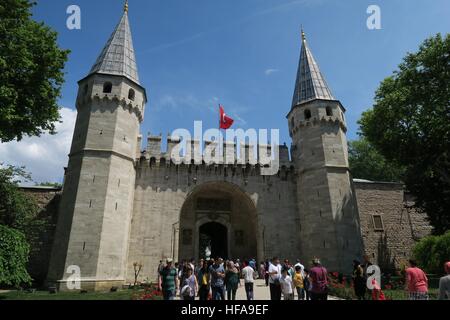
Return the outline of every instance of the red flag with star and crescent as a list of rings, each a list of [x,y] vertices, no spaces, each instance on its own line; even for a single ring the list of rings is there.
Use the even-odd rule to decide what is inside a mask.
[[[219,105],[220,113],[220,129],[224,129],[226,130],[230,128],[233,124],[234,122],[234,120],[226,115],[225,111],[222,105]]]

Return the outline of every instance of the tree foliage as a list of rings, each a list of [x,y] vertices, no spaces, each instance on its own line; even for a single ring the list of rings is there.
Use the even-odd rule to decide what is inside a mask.
[[[24,135],[40,135],[44,130],[54,134],[55,124],[59,119],[59,114],[57,102],[64,79],[63,69],[69,52],[58,47],[57,42],[57,34],[48,27],[31,19],[31,7],[36,4],[27,0],[1,0],[0,5],[0,131],[0,142],[7,142],[15,139],[21,140]]]
[[[29,246],[25,239],[25,236],[19,231],[0,225],[0,285],[2,285],[18,287],[22,285],[31,283],[31,278],[26,269],[26,265],[28,261],[29,250],[30,250]]]
[[[444,264],[450,260],[450,231],[440,236],[431,236],[424,238],[416,244],[413,250],[413,254],[419,265],[423,268],[429,273],[436,274],[440,274],[444,273]]]
[[[62,184],[57,182],[40,182],[42,183],[38,183],[34,186],[43,187],[49,187],[58,188],[62,188]]]
[[[0,167],[0,224],[21,231],[25,234],[29,234],[30,229],[39,221],[35,219],[38,208],[36,202],[19,189],[18,184],[22,179],[29,180],[29,175],[23,170],[25,169],[11,166],[3,167]]]
[[[405,167],[404,181],[408,190],[416,197],[416,207],[426,212],[436,234],[441,234],[450,229],[450,111],[450,35],[442,36],[438,34],[424,41],[417,53],[409,53],[394,74],[383,81],[377,91],[373,108],[364,113],[360,121],[361,133],[386,159]]]
[[[363,137],[359,140],[349,141],[349,162],[351,171],[354,178],[371,180],[374,181],[401,182],[403,178],[404,169],[393,163],[388,161]]]

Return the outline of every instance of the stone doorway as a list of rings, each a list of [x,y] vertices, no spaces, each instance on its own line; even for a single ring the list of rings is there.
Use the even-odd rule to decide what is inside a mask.
[[[195,187],[189,194],[184,203],[180,213],[178,246],[174,256],[180,261],[193,258],[205,258],[205,250],[207,243],[211,240],[211,258],[221,257],[225,259],[246,259],[255,258],[259,260],[263,259],[263,248],[262,233],[259,224],[256,206],[250,195],[234,184],[221,181],[208,182]]]
[[[228,232],[227,227],[219,223],[215,222],[210,222],[202,225],[199,229],[199,258],[207,259],[207,254],[210,254],[210,258],[215,258],[220,257],[224,259],[228,259]]]

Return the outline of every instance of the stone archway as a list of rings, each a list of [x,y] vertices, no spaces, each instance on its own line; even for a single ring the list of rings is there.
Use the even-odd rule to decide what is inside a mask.
[[[263,254],[259,249],[262,244],[260,240],[256,207],[249,195],[236,185],[222,181],[205,183],[196,187],[190,192],[183,205],[180,213],[178,257],[179,261],[192,258],[198,259],[205,257],[205,252],[201,252],[203,249],[201,235],[205,230],[205,226],[215,226],[220,232],[214,236],[217,246],[212,254],[212,258],[216,254],[223,258],[236,259],[254,258],[261,259]]]

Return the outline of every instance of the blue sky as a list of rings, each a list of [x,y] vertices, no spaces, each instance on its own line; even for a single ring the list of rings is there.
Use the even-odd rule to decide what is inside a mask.
[[[300,24],[304,26],[311,48],[334,94],[346,106],[350,138],[354,138],[357,130],[357,121],[362,111],[371,106],[375,90],[382,79],[391,74],[407,51],[415,51],[424,38],[433,34],[450,31],[450,1],[419,1],[404,0],[372,1],[357,0],[349,1],[325,0],[303,1],[281,0],[270,1],[254,0],[169,0],[163,1],[131,0],[129,13],[141,81],[148,91],[149,101],[142,132],[167,133],[176,128],[191,128],[194,120],[203,120],[207,126],[215,127],[217,123],[216,98],[225,106],[227,111],[238,120],[237,125],[244,128],[280,128],[282,139],[289,143],[286,118],[291,103],[300,48]],[[66,82],[61,100],[61,106],[73,107],[77,88],[76,82],[86,75],[122,15],[123,0],[67,1],[43,0],[38,2],[35,12],[35,19],[44,21],[58,31],[60,46],[72,50],[66,70]],[[71,31],[66,28],[66,7],[71,4],[80,5],[82,15],[82,29]],[[367,6],[376,3],[381,7],[382,30],[367,30]],[[267,75],[266,69],[275,71]]]
[[[350,139],[356,138],[357,122],[362,112],[372,105],[374,93],[381,80],[390,75],[408,51],[415,51],[424,39],[438,32],[445,33],[450,30],[450,1],[446,0],[371,0],[297,0],[130,0],[129,14],[141,83],[146,87],[149,99],[142,129],[144,136],[149,132],[165,135],[177,128],[192,129],[194,120],[202,120],[205,127],[217,127],[217,101],[224,105],[229,115],[237,120],[236,126],[244,128],[280,128],[281,141],[290,144],[286,116],[290,109],[300,50],[300,24],[304,27],[310,47],[334,95],[346,108]],[[74,109],[78,81],[87,74],[123,13],[123,0],[40,0],[34,10],[34,18],[51,26],[58,31],[60,46],[72,50],[66,68],[66,79],[60,104],[65,107]],[[81,7],[82,30],[67,30],[66,25],[66,8],[73,3]],[[382,30],[367,30],[367,7],[372,4],[380,5]]]

